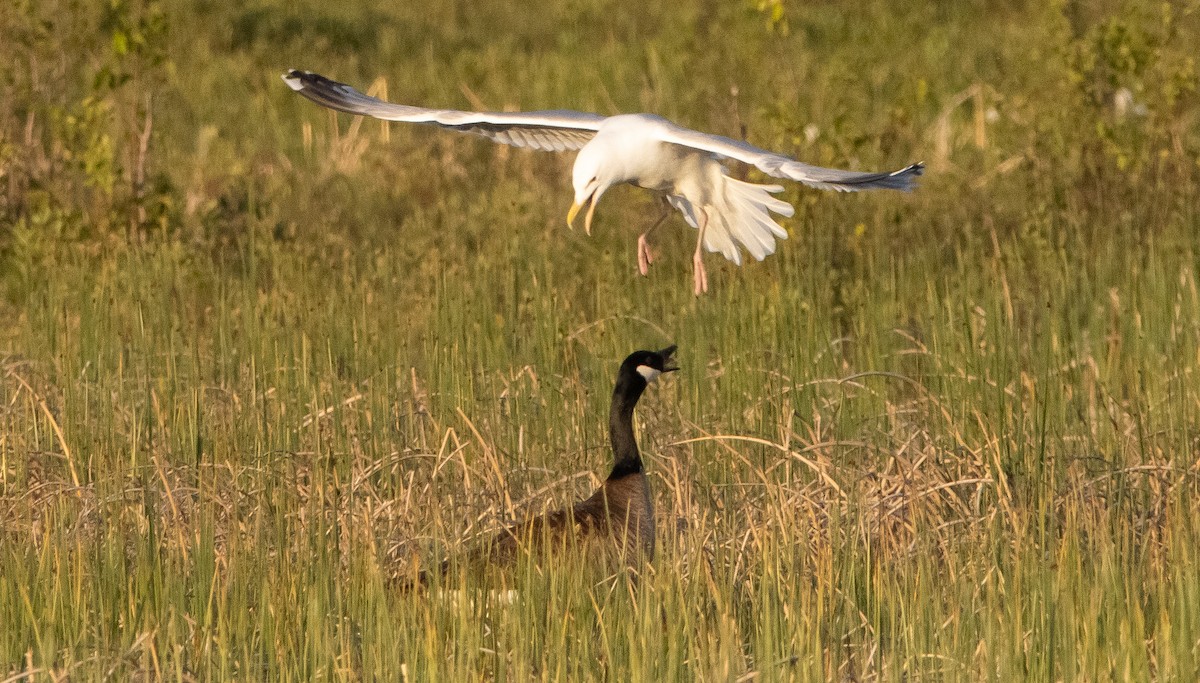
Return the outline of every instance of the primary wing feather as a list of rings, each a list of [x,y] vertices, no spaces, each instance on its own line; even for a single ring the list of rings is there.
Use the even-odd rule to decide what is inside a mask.
[[[915,178],[923,173],[924,163],[917,163],[890,173],[857,172],[826,168],[803,163],[786,156],[758,148],[748,143],[721,136],[702,133],[667,122],[662,128],[662,139],[667,142],[705,151],[753,165],[771,176],[794,180],[816,188],[844,191],[855,191],[867,189],[894,189],[906,191],[913,189]]]
[[[523,112],[471,112],[425,108],[391,103],[367,95],[350,86],[310,72],[291,70],[282,79],[295,91],[321,105],[338,111],[386,120],[438,125],[445,128],[478,134],[500,143],[548,151],[576,150],[584,146],[594,135],[604,117],[596,114],[566,110]]]

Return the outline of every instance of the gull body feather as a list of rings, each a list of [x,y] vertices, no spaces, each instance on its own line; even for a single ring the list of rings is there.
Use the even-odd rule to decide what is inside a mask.
[[[674,125],[655,115],[633,114],[610,117],[601,125],[592,141],[580,151],[576,164],[575,181],[591,173],[600,179],[601,188],[624,182],[662,193],[694,229],[699,227],[698,209],[702,209],[710,221],[702,242],[706,251],[719,253],[737,265],[742,263],[740,246],[759,261],[775,251],[776,239],[787,239],[787,232],[771,218],[769,211],[785,216],[793,215],[792,205],[772,197],[770,193],[783,191],[783,186],[754,184],[729,177],[715,154],[668,141],[666,134]]]

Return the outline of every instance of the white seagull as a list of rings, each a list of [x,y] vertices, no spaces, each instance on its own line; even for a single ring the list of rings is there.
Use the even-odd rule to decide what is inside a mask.
[[[584,225],[588,235],[596,203],[609,188],[622,182],[659,192],[699,233],[693,257],[694,291],[697,296],[708,289],[701,248],[718,253],[741,266],[741,247],[759,261],[775,251],[775,240],[788,237],[767,210],[789,218],[794,213],[793,206],[768,194],[783,191],[783,186],[754,184],[730,178],[720,160],[725,157],[749,164],[772,176],[793,180],[816,188],[843,191],[874,189],[910,190],[925,167],[919,162],[890,173],[856,172],[818,167],[729,138],[693,131],[650,113],[609,116],[566,110],[523,112],[469,112],[400,105],[365,95],[352,87],[310,72],[291,70],[282,76],[287,85],[312,101],[338,111],[392,121],[433,124],[450,129],[478,134],[500,143],[548,151],[579,150],[573,169],[574,200],[567,217],[569,228],[582,207],[589,203]],[[645,276],[653,259],[647,239],[669,214],[665,213],[638,237],[638,271]]]

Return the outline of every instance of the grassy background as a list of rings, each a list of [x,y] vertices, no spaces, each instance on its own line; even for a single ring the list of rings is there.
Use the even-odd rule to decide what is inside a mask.
[[[0,22],[0,494],[0,675],[53,679],[512,680],[1195,680],[1200,669],[1200,293],[1197,289],[1200,11],[1194,3],[1079,2],[837,3],[670,3],[672,8],[577,0],[519,8],[508,2],[245,2],[20,0]],[[830,166],[886,170],[923,158],[929,170],[917,193],[846,196],[788,187],[798,211],[776,256],[738,268],[710,257],[711,294],[690,296],[690,231],[673,218],[649,278],[636,276],[635,234],[658,208],[644,191],[614,190],[599,208],[595,236],[565,230],[571,157],[513,150],[445,132],[338,118],[292,94],[277,78],[288,67],[309,68],[405,102],[459,108],[648,111]],[[682,369],[645,397],[638,416],[659,512],[660,554],[636,584],[579,566],[579,558],[515,569],[516,605],[399,595],[386,580],[518,515],[585,496],[609,465],[604,418],[615,366],[628,351],[679,343]]]

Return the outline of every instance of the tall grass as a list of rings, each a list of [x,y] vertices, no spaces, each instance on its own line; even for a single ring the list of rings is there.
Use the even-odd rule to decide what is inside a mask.
[[[0,111],[0,175],[10,182],[0,209],[0,455],[0,671],[16,679],[523,680],[1194,680],[1200,670],[1200,384],[1195,64],[1196,13],[1169,5],[972,3],[902,11],[893,4],[792,6],[774,23],[753,5],[698,3],[640,14],[596,1],[526,9],[490,2],[409,8],[392,3],[262,2],[239,8],[156,2],[114,4],[100,35],[33,30],[72,4],[21,5],[7,20],[13,54],[65,77],[34,79],[3,71],[22,99]],[[602,204],[592,238],[564,228],[570,158],[522,152],[451,134],[334,119],[288,92],[276,74],[295,65],[366,86],[382,75],[391,99],[442,106],[650,111],[830,165],[885,169],[925,157],[931,169],[914,195],[838,196],[788,188],[798,211],[776,256],[737,268],[710,258],[713,292],[691,297],[687,232],[676,219],[664,229],[650,278],[636,276],[633,235],[658,208],[639,190],[613,191]],[[390,582],[514,518],[585,496],[609,465],[605,412],[617,363],[628,351],[678,343],[682,368],[644,398],[637,419],[657,504],[660,555],[635,575],[604,572],[572,554],[511,569],[517,602],[501,605],[466,573],[444,578],[456,598],[397,592]],[[1147,112],[1118,114],[1112,99],[1124,87]],[[149,36],[146,49],[117,51],[116,32]],[[132,75],[108,85],[92,77],[105,67]],[[56,40],[82,48],[52,61]]]

